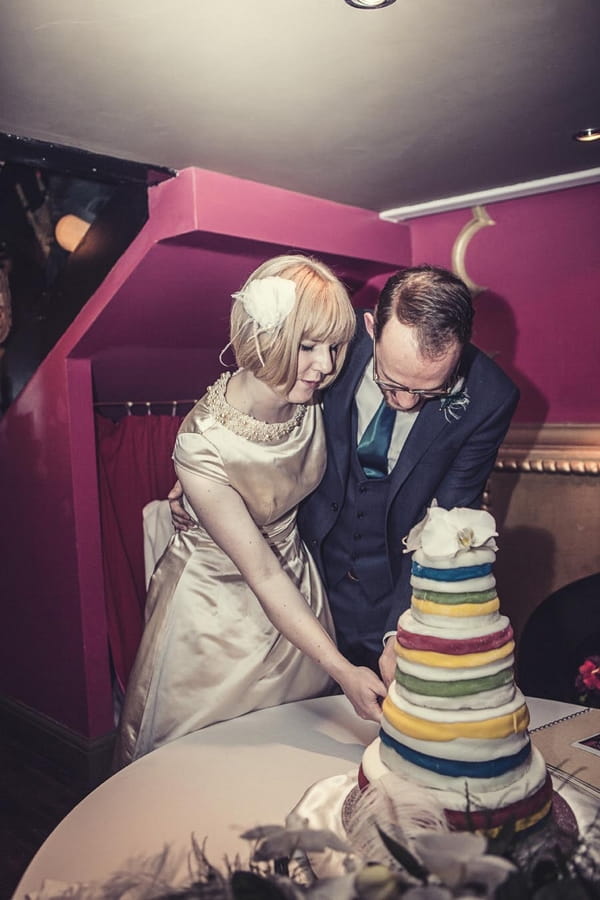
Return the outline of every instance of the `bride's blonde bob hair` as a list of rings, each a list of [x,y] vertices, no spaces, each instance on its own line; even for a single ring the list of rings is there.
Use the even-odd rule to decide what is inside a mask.
[[[299,348],[303,342],[326,343],[339,348],[334,359],[334,369],[322,380],[321,387],[327,387],[339,373],[345,360],[347,346],[355,331],[356,319],[346,288],[327,265],[314,259],[300,255],[283,255],[264,262],[249,277],[238,293],[243,294],[245,288],[254,280],[277,276],[293,281],[296,286],[296,300],[289,314],[278,327],[265,331],[258,330],[255,320],[248,314],[241,299],[235,299],[231,313],[231,343],[238,366],[248,370],[271,387],[289,392],[297,381]]]

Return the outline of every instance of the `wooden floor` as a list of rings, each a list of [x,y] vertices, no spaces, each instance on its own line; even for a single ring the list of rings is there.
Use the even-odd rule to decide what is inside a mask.
[[[83,786],[74,784],[73,779],[43,758],[36,755],[0,736],[0,900],[9,900],[32,857],[50,833],[62,819],[88,792]]]

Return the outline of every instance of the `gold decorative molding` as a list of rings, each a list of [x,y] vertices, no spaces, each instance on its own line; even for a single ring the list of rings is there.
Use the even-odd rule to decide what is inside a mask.
[[[468,245],[477,232],[485,227],[495,225],[494,221],[489,215],[484,206],[479,205],[472,208],[473,217],[460,231],[453,245],[451,257],[452,271],[463,280],[474,296],[485,290],[483,286],[479,286],[468,276],[465,259]]]
[[[543,425],[515,424],[510,428],[505,440],[500,449],[494,471],[542,472],[546,473],[600,475],[600,424],[547,424]]]

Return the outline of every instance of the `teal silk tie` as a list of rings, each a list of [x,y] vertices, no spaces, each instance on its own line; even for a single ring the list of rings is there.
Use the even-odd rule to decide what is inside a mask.
[[[387,457],[392,435],[396,412],[383,400],[366,429],[357,447],[358,456],[365,475],[369,478],[381,478],[387,476]]]

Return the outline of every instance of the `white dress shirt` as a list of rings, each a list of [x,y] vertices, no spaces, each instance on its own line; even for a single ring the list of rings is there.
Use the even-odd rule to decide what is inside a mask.
[[[359,443],[368,425],[381,403],[383,396],[380,389],[373,380],[372,373],[372,357],[366,366],[355,396],[358,414],[357,443]],[[397,411],[388,454],[388,473],[392,470],[396,463],[412,427],[418,415],[419,410],[411,411]]]

